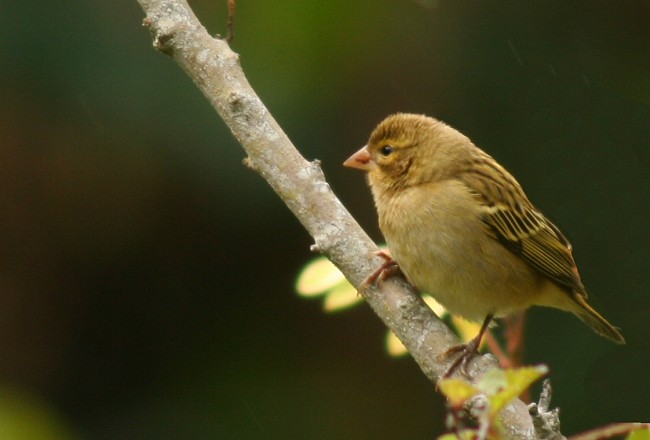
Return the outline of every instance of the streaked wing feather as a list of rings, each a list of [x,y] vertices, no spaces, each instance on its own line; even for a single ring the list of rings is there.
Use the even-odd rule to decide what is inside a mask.
[[[486,165],[493,168],[489,173],[484,170],[477,170],[475,165],[462,175],[462,180],[476,195],[482,203],[484,208],[483,222],[489,227],[489,231],[497,240],[511,251],[519,255],[532,266],[546,276],[578,293],[585,294],[585,290],[580,279],[571,251],[571,244],[550,221],[529,202],[516,180],[501,167],[494,163]]]

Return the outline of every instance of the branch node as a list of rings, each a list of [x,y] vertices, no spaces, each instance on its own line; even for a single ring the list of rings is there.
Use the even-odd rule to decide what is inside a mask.
[[[310,251],[314,253],[320,253],[321,251],[320,246],[317,244],[312,244],[310,247]]]
[[[242,112],[244,105],[244,98],[242,94],[235,92],[231,92],[228,96],[228,103],[231,113],[236,114]]]
[[[257,169],[253,161],[250,157],[244,157],[246,158],[242,159],[242,164],[246,167],[252,170],[257,171]]]
[[[178,24],[167,17],[163,18],[155,19],[147,15],[143,21],[143,26],[149,29],[153,37],[153,45],[155,49],[167,55],[172,55],[174,47],[173,41],[172,41],[177,31]]]
[[[321,160],[317,159],[313,159],[309,164],[311,169],[315,174],[316,175],[323,180],[325,180],[325,176],[321,165]]]

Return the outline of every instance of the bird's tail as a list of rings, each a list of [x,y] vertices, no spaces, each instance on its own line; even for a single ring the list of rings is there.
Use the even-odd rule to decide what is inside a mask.
[[[602,316],[586,302],[585,297],[578,293],[574,293],[572,300],[579,306],[571,311],[575,314],[593,330],[598,334],[619,344],[625,344],[625,339],[617,328],[612,325]]]

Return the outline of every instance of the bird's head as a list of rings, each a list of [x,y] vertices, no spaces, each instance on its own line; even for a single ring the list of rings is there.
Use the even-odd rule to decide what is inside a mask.
[[[345,161],[343,165],[367,171],[371,186],[387,190],[396,190],[449,178],[458,164],[470,155],[473,146],[470,140],[459,132],[438,120],[422,115],[398,113],[387,117],[373,130],[367,144]]]

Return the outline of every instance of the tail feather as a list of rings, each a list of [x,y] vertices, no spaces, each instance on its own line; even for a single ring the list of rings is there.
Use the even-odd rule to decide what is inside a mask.
[[[619,344],[625,344],[625,339],[617,328],[612,325],[594,309],[587,303],[583,295],[575,293],[572,298],[579,307],[573,310],[574,314],[575,314],[594,331],[600,335]]]

